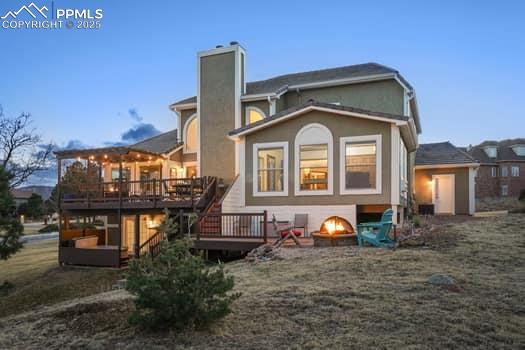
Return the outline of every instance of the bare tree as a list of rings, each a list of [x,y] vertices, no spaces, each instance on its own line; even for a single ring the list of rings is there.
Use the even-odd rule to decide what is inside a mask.
[[[42,137],[36,133],[36,129],[32,125],[31,115],[27,113],[22,113],[18,117],[12,118],[5,117],[0,105],[0,147],[2,154],[0,157],[0,166],[9,171],[12,176],[12,179],[9,184],[11,188],[17,187],[27,181],[30,176],[36,172],[48,168],[53,148],[51,144],[42,144]]]

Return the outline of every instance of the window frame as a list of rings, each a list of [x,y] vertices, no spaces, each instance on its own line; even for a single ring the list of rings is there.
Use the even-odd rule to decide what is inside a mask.
[[[257,143],[253,144],[252,169],[252,193],[254,197],[265,197],[288,196],[289,157],[288,152],[288,142],[285,141],[281,142],[277,142]],[[269,149],[273,149],[276,148],[283,148],[283,191],[270,191],[261,192],[258,190],[259,186],[258,179],[259,167],[258,154],[259,150]]]
[[[186,154],[194,154],[199,152],[200,148],[199,129],[199,124],[198,126],[199,121],[197,117],[197,113],[196,113],[192,115],[186,120],[186,121],[184,125],[182,136],[182,140],[184,144],[183,149],[183,153]],[[187,145],[187,135],[189,124],[196,119],[197,125],[197,136],[196,134],[197,142],[197,146],[195,150],[188,150]]]
[[[295,196],[306,196],[329,195],[333,195],[333,175],[334,171],[333,148],[333,136],[330,130],[324,125],[317,123],[312,123],[306,125],[299,130],[296,135],[294,145],[294,192]],[[327,177],[327,190],[302,190],[300,180],[300,146],[305,146],[324,145],[327,144],[327,168],[328,172]],[[301,140],[301,136],[310,129],[315,128],[323,129],[326,135],[322,135],[327,140]]]
[[[501,175],[499,176],[504,177],[508,177],[509,175],[508,171],[508,167],[506,166],[502,166],[501,169]]]
[[[339,181],[340,183],[340,195],[359,195],[382,194],[382,134],[376,134],[374,135],[353,136],[341,137],[340,140],[340,159],[339,163],[340,167]],[[375,188],[359,189],[347,189],[345,185],[346,175],[346,143],[365,143],[367,142],[376,142],[376,184]]]
[[[497,167],[491,167],[491,177],[497,177]]]
[[[265,113],[259,108],[255,106],[247,106],[245,109],[245,125],[248,125],[253,124],[249,122],[249,116],[250,110],[253,110],[257,112],[263,116],[263,120],[268,117],[267,116],[266,113]]]
[[[520,175],[520,167],[518,166],[511,166],[511,177],[519,177]]]
[[[507,197],[508,195],[508,185],[504,184],[502,185],[501,186],[501,196]],[[505,188],[505,192],[504,190]]]

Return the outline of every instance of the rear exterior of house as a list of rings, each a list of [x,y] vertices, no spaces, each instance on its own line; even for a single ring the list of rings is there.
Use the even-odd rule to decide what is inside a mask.
[[[497,141],[487,141],[475,146],[471,146],[466,149],[470,155],[480,163],[480,167],[476,179],[476,198],[480,199],[503,198],[517,198],[523,190],[525,192],[525,139],[516,139]]]
[[[411,170],[420,126],[414,90],[406,80],[395,70],[375,63],[371,63],[281,76],[262,81],[246,82],[246,52],[240,45],[235,44],[198,53],[198,95],[170,105],[179,116],[180,137],[186,146],[179,155],[197,175],[217,176],[230,188],[222,203],[222,212],[251,212],[265,210],[278,220],[291,220],[296,213],[307,214],[311,228],[318,228],[326,217],[337,215],[345,218],[355,227],[360,217],[383,212],[387,208],[394,208],[398,220],[404,216],[410,200]]]
[[[469,215],[474,214],[476,206],[475,201],[475,177],[480,165],[469,154],[448,142],[421,144],[418,149],[415,161],[415,174],[414,195],[417,213],[422,214],[454,215],[458,214]]]
[[[237,42],[230,45],[201,52],[197,55],[197,95],[175,102],[169,107],[178,117],[177,129],[131,146],[58,152],[58,158],[69,166],[65,159],[76,159],[86,163],[86,173],[96,173],[98,178],[89,188],[68,194],[62,191],[61,210],[63,217],[102,215],[106,217],[104,229],[87,234],[71,228],[69,219],[61,220],[61,250],[64,263],[82,263],[85,259],[75,259],[87,252],[74,244],[95,244],[90,262],[112,246],[113,263],[123,255],[138,256],[159,239],[154,229],[163,216],[164,207],[178,214],[182,224],[187,213],[195,211],[201,214],[196,245],[200,249],[226,249],[247,250],[267,240],[267,224],[273,216],[279,221],[292,221],[295,214],[306,214],[308,225],[304,235],[319,229],[324,220],[335,216],[345,220],[354,228],[359,222],[378,217],[387,208],[394,209],[394,222],[402,221],[412,204],[413,168],[421,128],[414,89],[396,70],[376,63],[370,63],[280,76],[260,81],[246,82],[247,53]],[[85,236],[98,236],[89,242],[81,242]]]

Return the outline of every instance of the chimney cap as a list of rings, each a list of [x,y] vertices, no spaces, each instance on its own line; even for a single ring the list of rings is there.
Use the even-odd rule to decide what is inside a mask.
[[[234,46],[232,45],[237,45],[240,44],[236,41],[231,41],[230,44],[230,45]]]
[[[222,45],[216,45],[215,49],[216,48],[221,48],[224,46]]]

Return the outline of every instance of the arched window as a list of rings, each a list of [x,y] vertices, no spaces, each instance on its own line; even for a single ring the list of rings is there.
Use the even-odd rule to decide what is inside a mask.
[[[332,134],[328,128],[321,124],[315,123],[304,126],[297,134],[295,140],[295,195],[328,195],[333,194],[333,139]]]
[[[183,137],[183,141],[185,145],[184,149],[186,153],[192,153],[197,152],[199,148],[198,131],[198,121],[196,115],[192,115],[187,121],[184,127]]]
[[[256,122],[265,118],[265,115],[263,111],[256,107],[251,106],[246,108],[246,125],[248,125]]]

